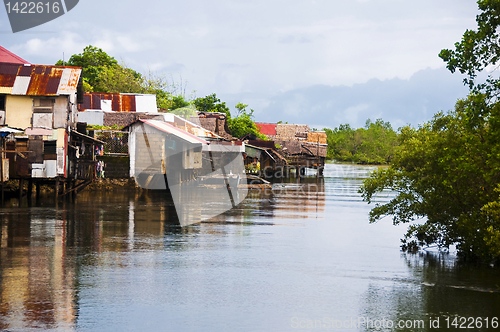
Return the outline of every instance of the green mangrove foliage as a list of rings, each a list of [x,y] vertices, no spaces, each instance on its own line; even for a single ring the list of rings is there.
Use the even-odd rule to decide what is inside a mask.
[[[373,173],[364,183],[360,190],[365,200],[371,203],[379,192],[387,188],[394,190],[398,194],[390,202],[383,204],[377,203],[370,213],[370,221],[375,222],[387,215],[392,215],[393,224],[411,223],[403,241],[402,249],[413,250],[434,245],[446,248],[455,244],[463,258],[500,259],[500,205],[498,188],[500,174],[500,104],[486,105],[484,95],[471,95],[468,99],[457,102],[455,110],[447,114],[439,113],[429,122],[417,129],[406,127],[402,129],[400,136],[400,145],[388,169],[381,169]]]
[[[454,110],[446,114],[439,113],[429,122],[417,129],[403,128],[400,135],[400,145],[392,161],[390,168],[376,171],[364,183],[360,190],[365,200],[372,203],[376,194],[387,187],[397,191],[396,197],[384,204],[377,203],[370,213],[370,221],[374,222],[388,215],[392,215],[393,224],[411,223],[403,241],[402,249],[411,250],[433,245],[441,247],[456,245],[461,258],[500,263],[500,103],[498,97],[500,93],[500,80],[490,75],[485,82],[476,82],[478,73],[488,67],[498,66],[500,59],[500,0],[479,0],[478,4],[481,12],[477,17],[478,30],[466,30],[461,41],[456,43],[454,50],[443,49],[439,55],[447,64],[447,68],[453,73],[456,69],[467,76],[463,81],[470,87],[470,94],[466,99],[458,101]]]
[[[389,122],[385,122],[380,119],[372,122],[368,119],[364,128],[353,129],[347,124],[341,125],[333,130],[329,129],[324,129],[327,135],[328,150],[327,151],[327,158],[342,161],[352,162],[362,164],[388,164],[391,160],[394,154],[394,150],[398,143],[398,135],[392,128]]]

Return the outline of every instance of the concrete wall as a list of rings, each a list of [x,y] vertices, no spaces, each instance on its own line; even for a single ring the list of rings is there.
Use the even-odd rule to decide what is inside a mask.
[[[78,112],[77,119],[78,117],[78,122],[84,122],[88,124],[89,125],[94,125],[103,126],[104,124],[104,112],[102,111],[96,111],[92,110],[92,111],[87,110],[87,111]]]
[[[161,172],[161,160],[165,160],[165,136],[150,126],[139,126],[137,125],[133,127],[129,137],[130,172],[130,177],[136,176],[144,170],[148,168],[157,172]],[[142,132],[143,129],[146,133],[147,143],[145,137],[145,136]]]
[[[6,107],[6,124],[12,127],[24,129],[31,126],[31,120],[33,112],[33,102],[31,97],[27,96],[19,96],[7,95],[5,109]]]

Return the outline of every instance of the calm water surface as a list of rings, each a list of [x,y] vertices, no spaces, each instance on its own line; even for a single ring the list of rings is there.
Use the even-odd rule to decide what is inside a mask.
[[[462,317],[480,317],[473,323],[482,322],[482,330],[500,331],[492,326],[500,313],[500,275],[498,269],[459,267],[451,255],[424,254],[410,255],[401,253],[399,240],[404,234],[407,226],[395,227],[388,218],[376,224],[368,224],[369,207],[356,192],[362,180],[372,168],[343,165],[327,165],[324,182],[316,183],[315,178],[306,186],[295,184],[278,185],[272,190],[252,191],[239,207],[202,224],[181,228],[171,224],[172,206],[165,206],[165,197],[158,193],[82,193],[75,203],[48,203],[28,208],[26,202],[13,201],[0,211],[1,230],[0,273],[0,329],[10,331],[48,330],[69,331],[270,331],[319,330],[366,331],[436,331],[438,318],[440,330],[452,330]],[[389,191],[377,199],[382,203],[391,197]]]

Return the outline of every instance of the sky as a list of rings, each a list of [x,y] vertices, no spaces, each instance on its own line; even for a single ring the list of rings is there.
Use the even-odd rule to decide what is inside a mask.
[[[61,17],[42,25],[17,33],[12,33],[5,9],[0,8],[0,45],[34,64],[53,64],[58,60],[81,52],[87,44],[99,47],[125,65],[141,73],[165,77],[189,98],[205,96],[214,93],[234,111],[234,105],[240,101],[253,110],[256,121],[307,124],[318,129],[331,128],[347,123],[354,127],[363,127],[367,119],[388,121],[396,128],[408,124],[416,126],[430,120],[435,113],[452,109],[457,99],[465,97],[467,93],[460,74],[451,74],[438,56],[441,49],[450,48],[461,38],[465,30],[476,28],[477,4],[471,0],[235,0],[132,1],[128,0],[80,0],[78,5]]]

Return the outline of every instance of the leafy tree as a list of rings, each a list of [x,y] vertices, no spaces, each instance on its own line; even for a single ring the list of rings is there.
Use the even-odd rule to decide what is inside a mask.
[[[203,97],[197,98],[193,101],[193,103],[198,111],[203,112],[217,112],[226,114],[227,121],[230,122],[231,118],[231,114],[229,108],[227,107],[225,102],[221,102],[221,100],[217,97],[215,93]]]
[[[82,67],[82,74],[84,91],[89,92],[122,93],[142,93],[155,94],[158,108],[165,110],[189,106],[190,102],[185,99],[183,94],[175,95],[180,92],[183,93],[185,87],[181,79],[181,84],[171,83],[163,76],[158,76],[150,72],[145,76],[130,68],[123,64],[120,65],[114,58],[110,56],[101,49],[90,45],[85,47],[82,53],[73,55],[70,58],[64,65]],[[59,60],[55,65],[63,65],[63,61]]]
[[[141,75],[133,70],[122,65],[116,65],[112,66],[107,66],[102,68],[99,73],[96,80],[96,84],[92,90],[96,92],[117,93],[141,93],[145,92],[143,85],[143,79]]]
[[[376,194],[388,187],[398,193],[390,202],[383,204],[377,203],[370,213],[370,221],[374,222],[388,215],[392,215],[394,224],[411,223],[403,241],[403,249],[410,250],[432,245],[447,247],[455,243],[462,257],[487,260],[500,259],[500,205],[498,187],[500,176],[500,105],[496,103],[491,105],[487,104],[485,95],[471,95],[467,99],[457,102],[455,110],[447,114],[439,113],[429,122],[417,129],[406,127],[402,129],[400,136],[400,145],[389,168],[376,171],[364,183],[360,190],[364,199],[370,203],[374,200]],[[485,116],[478,119],[469,115],[482,112]]]
[[[500,59],[500,46],[499,42],[500,34],[500,1],[496,0],[479,0],[477,2],[481,13],[475,17],[478,25],[477,30],[466,30],[460,42],[455,43],[455,50],[443,49],[439,55],[447,64],[447,67],[453,74],[457,69],[460,73],[468,75],[463,81],[475,92],[484,92],[488,98],[494,97],[498,96],[500,85],[500,79],[491,76],[484,82],[477,84],[475,81],[477,74],[488,67],[497,66]]]
[[[470,95],[464,100],[458,101],[453,112],[446,114],[440,113],[418,129],[404,128],[400,135],[400,146],[389,169],[377,171],[366,180],[360,190],[365,200],[372,202],[376,193],[387,187],[397,191],[397,196],[385,204],[376,204],[370,213],[370,221],[374,222],[386,215],[392,215],[394,224],[414,222],[421,217],[423,222],[410,225],[403,241],[403,249],[409,250],[431,245],[446,247],[455,243],[461,257],[500,262],[500,144],[500,104],[498,97],[500,82],[498,78],[488,77],[485,82],[476,83],[477,74],[489,66],[497,65],[500,55],[499,32],[500,18],[500,0],[479,0],[478,4],[481,12],[477,17],[478,29],[465,31],[461,42],[455,43],[455,50],[442,49],[440,56],[447,64],[447,68],[452,72],[457,70],[468,76],[463,81],[470,87]]]
[[[118,62],[101,49],[90,45],[85,47],[82,53],[72,55],[67,62],[63,63],[61,59],[55,64],[59,66],[65,65],[69,66],[82,67],[82,77],[85,83],[94,88],[98,82],[98,77],[102,70],[107,67],[112,67],[118,65]]]
[[[327,135],[327,141],[328,145],[327,152],[327,158],[343,161],[355,162],[361,164],[385,164],[389,163],[393,156],[395,147],[397,144],[397,134],[392,128],[389,122],[384,122],[379,118],[374,124],[369,118],[364,128],[353,129],[348,124],[342,125],[334,129],[324,129]]]
[[[179,96],[172,96],[171,101],[171,109],[173,110],[181,108],[185,108],[191,105],[191,102],[187,101],[182,95],[177,95]]]
[[[156,94],[157,105],[160,110],[172,110],[188,106],[192,103],[184,98],[184,87],[182,81],[178,84],[174,82],[170,83],[168,79],[164,76],[158,76],[151,72],[149,72],[147,76],[144,77],[143,82],[143,93]]]
[[[253,120],[253,116],[254,110],[246,111],[248,106],[239,102],[235,107],[237,110],[237,117],[232,120],[229,127],[231,131],[232,136],[240,138],[248,134],[252,134],[263,140],[267,140],[267,137],[259,132]]]
[[[197,112],[193,105],[187,105],[189,106],[177,108],[170,112],[181,117],[187,120],[190,120],[192,116],[196,116],[197,114]]]

